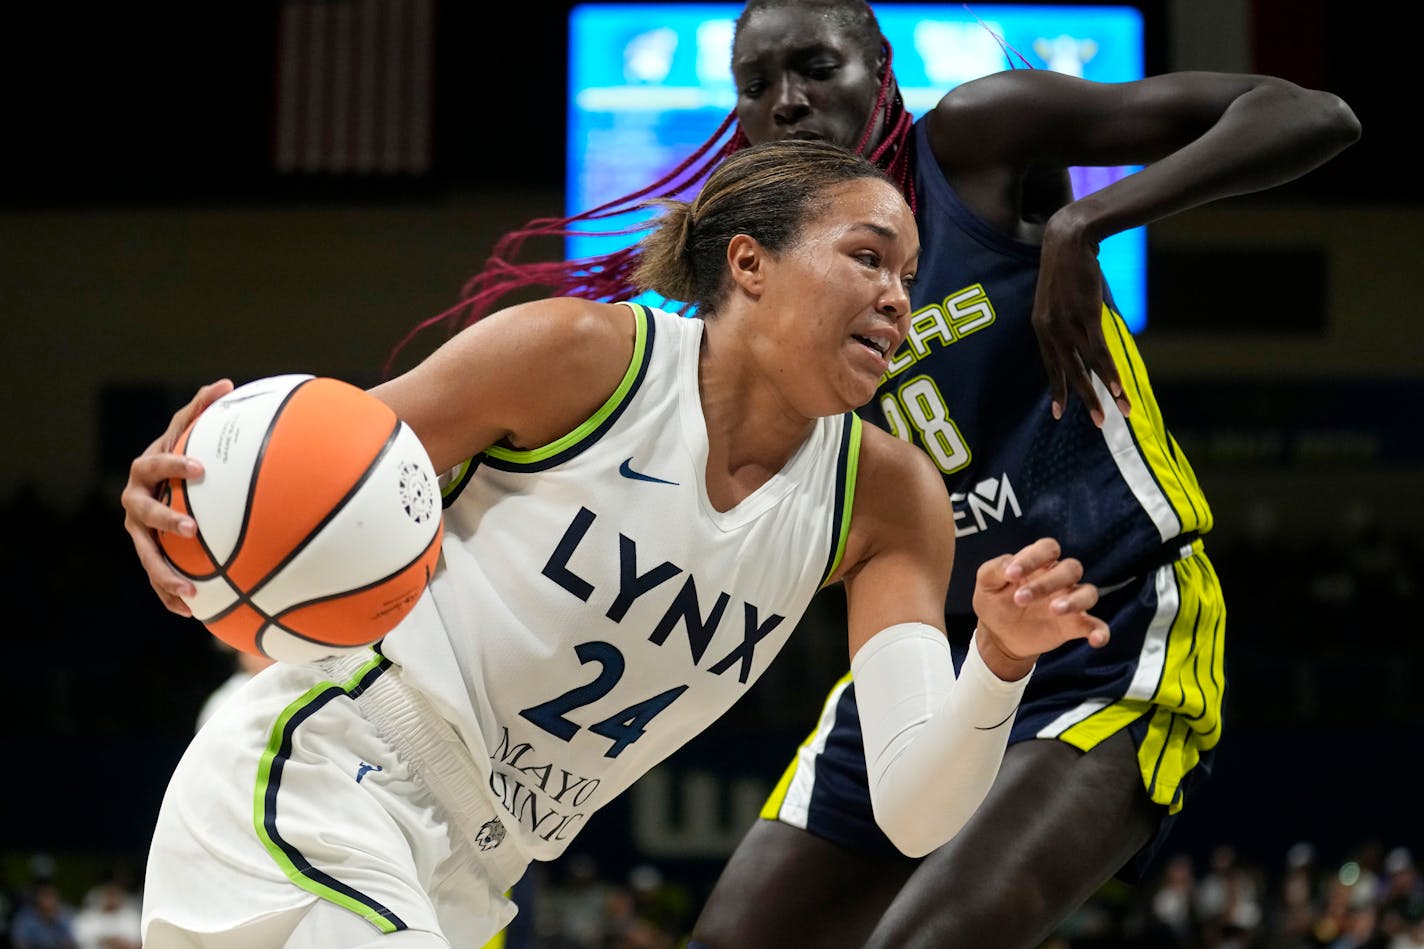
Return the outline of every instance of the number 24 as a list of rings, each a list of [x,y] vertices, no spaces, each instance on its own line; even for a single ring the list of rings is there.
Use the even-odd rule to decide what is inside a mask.
[[[597,701],[610,692],[624,674],[626,663],[622,653],[609,642],[592,641],[575,645],[575,653],[581,664],[598,663],[601,668],[595,679],[547,701],[520,711],[522,717],[564,741],[570,741],[580,729],[579,725],[565,717],[565,713]],[[685,683],[622,710],[588,727],[590,731],[612,740],[613,744],[605,753],[605,757],[615,758],[630,744],[642,737],[650,721],[688,689]]]

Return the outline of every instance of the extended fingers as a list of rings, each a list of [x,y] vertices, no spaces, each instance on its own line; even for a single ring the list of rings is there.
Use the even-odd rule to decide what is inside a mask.
[[[192,518],[174,511],[159,494],[171,478],[190,477],[201,473],[202,467],[195,460],[164,452],[144,454],[132,463],[130,477],[121,494],[121,502],[125,515],[125,524],[140,562],[153,588],[166,608],[181,615],[191,616],[191,611],[181,597],[193,595],[196,591],[192,583],[173,570],[158,546],[156,532],[168,532],[190,537],[196,535],[196,524]]]
[[[1100,328],[1095,332],[1089,334],[1082,355],[1086,370],[1090,369],[1103,383],[1111,394],[1119,412],[1125,417],[1130,415],[1131,405],[1124,393],[1119,374],[1118,368],[1109,351]],[[1101,427],[1102,420],[1096,415],[1095,419]],[[1093,404],[1099,404],[1095,396]],[[1088,382],[1091,388],[1091,378]]]
[[[135,489],[132,497],[125,497],[125,527],[129,533],[141,565],[145,571],[153,588],[165,606],[172,611],[189,617],[192,613],[181,597],[195,595],[196,589],[192,582],[175,571],[160,549],[156,533],[148,524],[177,516],[161,501]],[[180,533],[189,536],[196,532],[196,525],[189,519],[181,519],[187,521]]]
[[[1083,575],[1083,568],[1080,562],[1072,557],[1063,560],[1052,562],[1034,571],[1026,573],[1024,580],[1015,592],[1014,601],[1021,606],[1039,599],[1059,596],[1075,596],[1079,599],[1089,596],[1096,602],[1096,588],[1085,584],[1086,594],[1076,588]]]
[[[173,480],[200,477],[204,469],[198,461],[172,451],[181,434],[196,417],[215,401],[233,390],[232,381],[223,379],[201,387],[191,400],[174,414],[166,431],[131,463],[129,478],[120,495],[126,530],[130,535],[140,562],[161,602],[171,611],[184,616],[193,615],[182,597],[195,595],[194,584],[174,570],[160,549],[157,533],[164,532],[189,537],[196,536],[197,526],[193,519],[172,509],[167,503],[168,485]]]
[[[128,518],[149,529],[178,533],[184,536],[193,536],[195,529],[192,519],[174,512],[160,497],[169,480],[199,477],[203,472],[203,466],[194,459],[170,453],[140,455],[131,465],[130,477],[121,494],[121,503]]]
[[[185,425],[213,403],[233,390],[233,382],[228,379],[221,379],[201,387],[187,405],[178,414],[186,414]]]
[[[164,448],[172,448],[184,429],[211,404],[233,390],[233,383],[227,379],[222,379],[201,387],[190,401],[175,413],[170,422],[168,429],[161,440]]]
[[[150,584],[166,608],[179,615],[192,616],[191,609],[182,597],[195,595],[196,589],[192,583],[173,570],[156,546],[151,541],[147,546],[136,542],[135,546],[141,563],[149,577]]]
[[[1042,595],[1051,597],[1049,606],[1055,613],[1066,614],[1077,612],[1084,612],[1094,607],[1098,601],[1098,591],[1096,586],[1092,584],[1075,584],[1060,592],[1050,591]]]
[[[154,493],[159,486],[169,479],[187,479],[201,476],[204,470],[201,462],[194,458],[168,451],[157,451],[151,450],[131,461],[129,484],[148,488],[150,493]]]
[[[1045,567],[1055,563],[1061,555],[1061,547],[1054,538],[1042,538],[1023,548],[1011,557],[1002,557],[990,562],[1006,561],[1001,568],[1005,578],[1010,581],[1019,581]]]
[[[1061,418],[1067,397],[1067,381],[1063,366],[1063,358],[1055,339],[1040,332],[1038,339],[1040,354],[1048,380],[1053,415],[1055,419]]]
[[[1093,648],[1100,648],[1106,645],[1110,640],[1110,630],[1106,622],[1096,617],[1090,616],[1085,616],[1087,628],[1084,637]]]
[[[126,523],[131,533],[153,531],[174,534],[185,537],[196,536],[196,524],[191,517],[179,513],[168,506],[163,499],[154,496],[135,487],[126,489],[123,496]]]
[[[1085,405],[1093,422],[1100,429],[1104,423],[1104,414],[1092,381],[1092,376],[1087,366],[1077,353],[1073,353],[1071,364],[1071,370],[1068,374],[1073,388]]]
[[[997,592],[1009,585],[1010,580],[1006,573],[1013,560],[1012,556],[1005,554],[991,559],[982,563],[976,572],[976,588],[980,591],[987,593]]]
[[[1042,333],[1038,337],[1040,353],[1048,378],[1054,419],[1063,417],[1069,386],[1081,398],[1095,424],[1101,428],[1105,420],[1102,404],[1093,382],[1094,374],[1103,382],[1111,395],[1118,411],[1125,417],[1130,416],[1131,404],[1124,392],[1118,370],[1099,327],[1074,339],[1062,339]]]
[[[1076,584],[1061,595],[1054,595],[1049,604],[1049,610],[1062,617],[1060,628],[1065,630],[1071,638],[1085,638],[1093,648],[1101,648],[1110,640],[1110,631],[1106,622],[1086,612],[1098,603],[1098,591],[1096,586],[1091,584]]]

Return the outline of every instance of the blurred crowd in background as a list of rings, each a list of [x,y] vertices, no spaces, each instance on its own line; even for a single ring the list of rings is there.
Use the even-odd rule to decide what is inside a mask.
[[[1172,854],[1160,863],[1153,878],[1134,888],[1112,881],[1063,924],[1046,949],[1424,949],[1424,878],[1410,848],[1370,840],[1341,855],[1320,855],[1309,841],[1298,842],[1270,866],[1240,859],[1232,846],[1220,843],[1202,864],[1183,854]],[[550,865],[535,865],[517,888],[522,912],[504,938],[505,949],[675,949],[684,944],[698,908],[698,894],[666,876],[653,864],[638,864],[623,878],[603,875],[594,856],[578,852]],[[23,880],[0,896],[10,949],[139,949],[139,894],[130,864],[112,865],[97,883],[84,887],[75,873],[63,878],[53,857],[36,853],[22,866]]]

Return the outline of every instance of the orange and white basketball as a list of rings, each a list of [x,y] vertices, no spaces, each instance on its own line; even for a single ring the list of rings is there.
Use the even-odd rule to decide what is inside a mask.
[[[339,379],[284,374],[247,383],[208,407],[181,436],[175,451],[200,459],[206,470],[201,478],[171,482],[170,506],[193,517],[199,527],[195,538],[160,533],[159,542],[170,562],[198,588],[187,604],[213,634],[236,648],[280,660],[307,661],[361,648],[382,638],[409,612],[424,591],[438,559],[442,534],[440,492],[431,462],[413,431],[376,397]]]

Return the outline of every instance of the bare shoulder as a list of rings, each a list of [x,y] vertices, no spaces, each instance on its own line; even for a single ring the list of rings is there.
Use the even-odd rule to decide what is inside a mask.
[[[907,490],[916,488],[931,489],[943,486],[941,475],[927,454],[911,443],[902,440],[878,427],[866,424],[863,428],[857,479],[857,490],[882,488]]]
[[[501,345],[526,386],[531,385],[536,396],[525,404],[553,408],[553,412],[540,412],[515,429],[510,438],[520,447],[529,448],[548,443],[572,430],[593,414],[616,389],[633,357],[637,331],[634,312],[627,306],[563,297],[515,306],[488,317],[489,321],[500,321]]]
[[[935,159],[957,187],[965,182],[961,176],[1011,173],[1023,160],[1023,153],[1039,132],[1039,123],[1060,106],[1049,106],[1052,101],[1060,102],[1069,94],[1062,81],[1068,78],[1045,70],[1004,70],[957,85],[945,94],[924,120],[928,139]],[[985,191],[995,195],[1010,185],[997,177],[982,186]]]
[[[372,390],[416,430],[437,466],[449,466],[500,441],[519,450],[537,448],[557,440],[589,419],[617,388],[632,358],[636,334],[635,318],[629,307],[571,298],[554,298],[519,305],[499,311],[459,333],[413,370]]]
[[[1040,88],[1044,82],[1054,82],[1053,78],[1062,75],[1046,70],[1018,69],[1007,69],[985,75],[959,84],[944,95],[936,108],[936,112],[963,112],[996,108],[1006,97],[1011,98],[1027,95]]]
[[[865,425],[860,448],[850,537],[843,565],[847,573],[889,547],[918,549],[923,556],[934,558],[947,557],[952,551],[952,507],[941,473],[924,451],[874,426]]]
[[[624,355],[631,355],[635,332],[634,312],[627,306],[595,302],[574,297],[557,297],[513,306],[494,313],[482,323],[492,333],[518,341],[518,345],[544,357],[598,363]]]
[[[1037,97],[1072,87],[1073,81],[1068,77],[1046,70],[1015,69],[997,72],[959,84],[944,95],[933,110],[931,121],[932,127],[957,126],[963,123],[972,123],[977,130],[979,125],[1005,121],[1015,122],[1014,116],[1001,114],[1001,110],[1010,107],[1031,107]]]
[[[596,302],[570,297],[559,297],[513,306],[492,314],[470,331],[469,348],[478,349],[485,360],[495,358],[506,364],[506,372],[552,395],[564,390],[572,393],[603,389],[603,380],[610,380],[609,391],[615,386],[632,356],[637,328],[632,310],[626,306]]]

